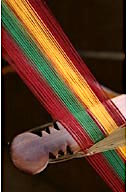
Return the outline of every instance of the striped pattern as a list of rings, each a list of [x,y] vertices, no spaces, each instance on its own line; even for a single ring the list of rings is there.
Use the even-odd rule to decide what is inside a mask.
[[[31,90],[52,116],[53,118],[58,120],[63,124],[76,140],[83,150],[85,150],[93,144],[102,139],[109,134],[115,129],[125,123],[125,119],[114,105],[104,94],[101,88],[74,49],[58,24],[48,9],[45,3],[40,0],[2,0],[2,40],[3,56],[15,69]],[[119,149],[88,157],[87,159],[96,170],[111,187],[112,187],[113,191],[124,191],[125,175],[125,147]]]

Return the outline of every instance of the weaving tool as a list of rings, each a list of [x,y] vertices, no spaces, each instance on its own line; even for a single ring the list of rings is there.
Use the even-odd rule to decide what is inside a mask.
[[[17,72],[40,102],[47,110],[51,115],[54,120],[58,120],[69,132],[78,144],[83,152],[95,143],[101,140],[116,129],[125,124],[125,119],[116,107],[107,97],[95,79],[89,71],[84,63],[78,55],[67,38],[47,7],[45,2],[41,2],[40,0],[2,0],[2,52],[4,59],[6,59]],[[124,191],[125,183],[125,147],[119,147],[118,149],[109,151],[92,156],[86,158],[95,169],[114,191]]]
[[[22,170],[31,174],[36,174],[44,170],[48,164],[48,163],[53,164],[62,162],[73,159],[74,158],[80,158],[92,155],[106,151],[115,149],[119,147],[119,146],[123,146],[126,145],[126,126],[119,128],[107,137],[97,143],[88,149],[86,153],[82,152],[80,148],[77,144],[76,142],[66,130],[59,122],[56,122],[59,131],[55,130],[51,124],[48,124],[42,127],[42,126],[38,128],[33,129],[33,131],[28,131],[17,136],[12,143],[11,150],[12,160],[16,167]],[[32,133],[39,133],[39,129],[40,130],[42,134],[42,138],[36,136]],[[49,133],[45,132],[49,127]],[[48,135],[51,133],[52,133],[52,135]]]
[[[79,146],[76,142],[63,126],[58,122],[54,122],[56,123],[49,123],[45,125],[37,127],[19,135],[14,138],[14,139],[11,146],[11,150],[12,160],[16,166],[17,167],[22,170],[31,174],[36,174],[40,172],[45,169],[48,164],[49,163],[53,163],[52,164],[69,160],[75,158],[79,158],[110,150],[115,149],[120,146],[124,146],[126,143],[126,128],[125,124],[123,127],[117,129],[107,137],[95,144],[86,151],[86,153],[82,152]],[[120,111],[125,115],[125,111],[123,107],[124,105],[125,107],[125,95],[124,95],[114,98],[113,101],[116,102],[116,107],[120,107]]]

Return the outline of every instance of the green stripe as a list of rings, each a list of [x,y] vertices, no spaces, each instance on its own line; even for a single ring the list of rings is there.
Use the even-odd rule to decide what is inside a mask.
[[[117,173],[120,178],[121,178],[124,183],[125,183],[126,176],[125,174],[126,166],[125,168],[125,163],[121,163],[119,167],[119,163],[117,163],[122,161],[122,160],[120,156],[118,155],[117,154],[115,150],[109,150],[111,151],[107,151],[102,154],[106,157],[106,158],[113,168],[115,170],[116,170]]]
[[[2,2],[2,21],[5,27],[18,44],[34,66],[46,80],[49,85],[51,86],[55,93],[59,96],[61,100],[68,109],[74,116],[81,125],[86,131],[90,137],[94,142],[101,140],[104,136],[101,131],[96,124],[88,114],[82,105],[72,93],[62,80],[54,70],[51,65],[48,61],[42,54],[31,37],[26,33],[24,28],[18,20],[11,11],[6,5],[6,4]],[[120,170],[116,167],[117,166],[113,167],[122,180],[124,180],[124,178],[122,172],[124,172],[124,163],[121,159],[117,162],[118,155],[116,152],[114,155],[114,159],[110,152],[107,153],[110,154],[106,157],[111,165],[113,166],[112,162],[116,160],[116,163],[118,163],[118,168],[120,165]]]

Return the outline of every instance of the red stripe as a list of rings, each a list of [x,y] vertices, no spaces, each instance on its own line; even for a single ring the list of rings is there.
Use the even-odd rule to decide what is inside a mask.
[[[20,49],[9,35],[3,28],[2,31],[2,45],[5,51],[3,52],[4,56],[10,63],[27,85],[39,100],[44,107],[45,105],[45,107],[52,116],[55,119],[59,120],[67,129],[72,135],[81,147],[85,147],[86,148],[92,144],[92,142],[88,136],[83,130],[79,124],[73,116],[62,103],[58,97],[53,91],[50,87],[45,81],[46,80],[42,79],[38,72],[33,68],[28,60],[25,56]],[[94,168],[102,177],[114,191],[118,191],[123,192],[124,187],[123,183],[115,173],[112,168],[108,163],[106,159],[105,159],[101,154],[86,158]],[[5,52],[7,53],[7,57],[6,58]]]
[[[62,48],[66,53],[67,55],[84,78],[85,78],[89,85],[97,96],[98,98],[103,104],[108,111],[110,115],[117,124],[119,126],[125,123],[125,119],[123,115],[119,112],[119,110],[114,104],[112,101],[108,101],[108,98],[104,92],[101,87],[96,80],[87,67],[76,51],[71,44],[67,37],[64,33],[60,26],[48,8],[45,1],[42,2],[42,0],[29,0],[30,3],[35,10],[38,14],[42,20],[46,25],[50,31],[59,43]]]

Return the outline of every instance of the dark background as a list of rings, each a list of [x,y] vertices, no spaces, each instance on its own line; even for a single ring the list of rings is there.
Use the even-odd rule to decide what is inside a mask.
[[[51,165],[43,172],[35,176],[31,176],[21,172],[13,166],[10,157],[9,144],[16,135],[24,131],[45,123],[49,122],[51,119],[50,115],[46,112],[17,75],[14,73],[8,73],[2,77],[3,88],[2,95],[3,110],[2,141],[4,144],[2,149],[3,155],[3,191],[7,192],[68,192],[72,191],[74,192],[78,191],[83,192],[87,191],[107,192],[111,191],[101,178],[95,172],[85,159],[73,160],[61,164]],[[125,3],[121,0],[81,0],[77,1],[71,0],[47,0],[48,5],[59,22],[72,43],[75,47],[99,82],[117,92],[121,93],[125,93],[125,33],[124,35],[125,28],[124,24],[125,16]],[[3,67],[6,63],[2,60]]]

